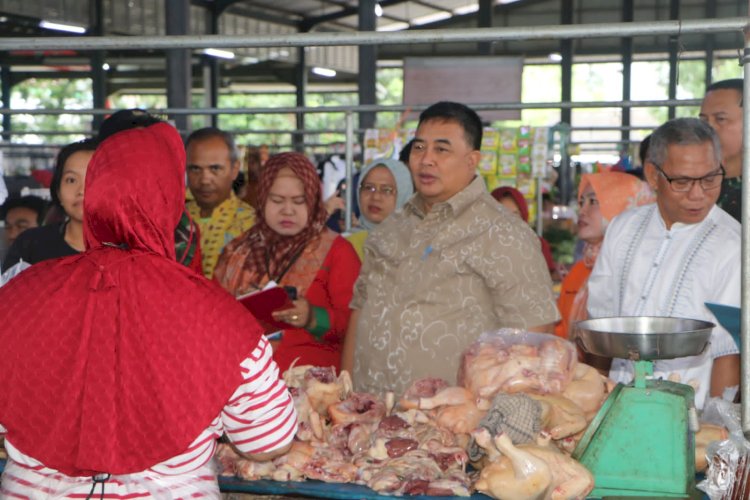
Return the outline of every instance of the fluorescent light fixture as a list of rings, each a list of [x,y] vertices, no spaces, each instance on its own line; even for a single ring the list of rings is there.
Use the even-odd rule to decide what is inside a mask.
[[[210,56],[225,59],[234,59],[235,55],[233,52],[224,50],[211,48],[203,49],[203,54]]]
[[[456,8],[452,11],[454,15],[462,15],[471,13],[479,11],[479,7],[478,3],[473,3],[475,4],[470,4],[465,6]]]
[[[108,63],[104,63],[103,65],[102,63],[102,68],[104,71],[108,71],[110,69],[110,65]]]
[[[39,27],[46,29],[69,32],[72,33],[83,34],[86,32],[86,28],[78,26],[58,23],[43,20],[39,22]]]
[[[397,31],[407,29],[410,27],[409,23],[403,22],[397,22],[377,27],[377,31]]]
[[[383,13],[383,11],[382,6],[378,3],[376,3],[374,12],[377,17],[382,17]]]
[[[445,11],[439,11],[434,13],[419,17],[412,20],[412,25],[422,25],[431,23],[447,19],[452,17],[452,13]]]
[[[242,63],[247,65],[256,64],[260,61],[259,60],[257,57],[247,56],[242,59]]]
[[[548,59],[551,61],[556,62],[561,62],[562,60],[563,59],[561,54],[559,53],[551,53],[548,55]]]
[[[313,67],[311,71],[315,74],[321,76],[331,78],[336,76],[336,71],[332,69],[320,67]]]

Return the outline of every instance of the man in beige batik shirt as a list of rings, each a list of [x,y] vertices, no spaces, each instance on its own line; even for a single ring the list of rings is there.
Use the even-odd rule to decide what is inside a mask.
[[[365,244],[364,261],[351,304],[353,311],[344,347],[342,368],[352,370],[357,391],[381,393],[392,389],[398,396],[415,380],[425,377],[441,377],[454,384],[462,351],[485,331],[506,327],[549,332],[559,317],[555,303],[551,280],[536,236],[528,225],[505,209],[491,197],[476,170],[480,157],[482,125],[478,115],[465,105],[441,101],[422,112],[409,160],[409,165],[417,192],[400,211],[393,214],[371,232]]]

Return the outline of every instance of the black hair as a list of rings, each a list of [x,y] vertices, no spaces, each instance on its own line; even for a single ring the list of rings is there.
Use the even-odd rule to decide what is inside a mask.
[[[446,101],[441,101],[430,106],[421,113],[419,119],[419,125],[430,120],[451,121],[458,123],[464,130],[465,137],[469,145],[475,150],[481,150],[482,134],[483,128],[481,120],[476,112],[464,104]]]
[[[402,148],[399,154],[399,160],[403,163],[408,166],[409,164],[409,159],[414,140],[412,139]]]
[[[64,167],[68,159],[74,154],[81,151],[95,151],[98,145],[99,141],[95,139],[84,139],[84,140],[72,143],[63,147],[59,152],[57,156],[50,187],[50,194],[52,199],[52,203],[58,207],[62,208],[58,193],[61,185]]]
[[[12,209],[19,208],[26,208],[34,211],[37,215],[37,225],[42,226],[48,206],[48,202],[42,198],[32,195],[28,195],[26,196],[9,198],[0,208],[0,218],[6,219],[8,214]]]
[[[233,163],[239,160],[239,152],[234,139],[232,135],[215,127],[204,127],[193,132],[189,135],[185,143],[185,148],[187,149],[191,142],[204,140],[216,137],[222,139],[229,150],[230,156],[230,161]]]
[[[744,83],[743,79],[739,78],[735,78],[733,79],[728,79],[715,82],[709,85],[706,89],[706,93],[717,90],[735,90],[739,93],[740,97],[740,101],[739,106],[743,108],[744,92]]]
[[[648,151],[650,147],[651,137],[651,133],[642,140],[639,146],[639,156],[641,167],[645,165],[647,158]]]
[[[163,122],[163,120],[150,114],[145,110],[137,108],[118,111],[108,117],[102,122],[97,139],[101,142],[113,135],[119,132],[136,128],[144,128],[159,123]]]

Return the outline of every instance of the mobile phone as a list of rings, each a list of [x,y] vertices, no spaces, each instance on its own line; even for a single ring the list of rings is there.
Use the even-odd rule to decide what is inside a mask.
[[[284,289],[289,297],[291,301],[297,300],[298,296],[298,293],[296,287],[292,286],[283,286]]]

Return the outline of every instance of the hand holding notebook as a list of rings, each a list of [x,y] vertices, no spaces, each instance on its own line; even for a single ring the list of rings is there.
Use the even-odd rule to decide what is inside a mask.
[[[279,311],[292,308],[294,305],[287,292],[284,288],[278,286],[272,282],[262,290],[237,297],[238,300],[249,310],[264,329],[266,336],[281,330],[294,328],[294,326],[284,322],[275,320],[271,314],[275,311]]]

